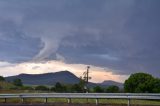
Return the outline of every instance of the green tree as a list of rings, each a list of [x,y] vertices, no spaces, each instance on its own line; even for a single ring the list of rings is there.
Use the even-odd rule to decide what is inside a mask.
[[[126,80],[124,84],[124,88],[125,92],[129,92],[133,93],[137,92],[138,93],[153,92],[152,91],[154,84],[154,77],[152,77],[152,75],[145,73],[134,73],[136,74],[131,74],[131,76]]]
[[[25,90],[35,90],[30,86],[24,86],[20,89]]]
[[[55,85],[55,92],[66,92],[66,87],[60,83],[58,81]]]
[[[93,89],[93,92],[98,93],[103,93],[104,91],[104,89],[99,86],[95,86]]]
[[[18,78],[13,80],[13,84],[16,86],[21,87],[23,86],[23,84],[21,80],[21,79]]]
[[[45,86],[41,85],[38,86],[37,87],[36,85],[35,90],[45,91],[49,91],[49,88]]]
[[[0,81],[5,81],[5,78],[2,76],[0,76]]]
[[[156,78],[154,80],[154,84],[152,92],[155,93],[160,93],[160,79]]]
[[[118,93],[119,91],[119,87],[114,85],[107,87],[106,90],[107,93]]]
[[[78,84],[80,87],[82,92],[86,92],[84,87],[86,86],[86,82],[85,81],[81,76]],[[88,90],[89,90],[89,89],[88,88]]]
[[[81,84],[76,84],[72,85],[71,91],[74,92],[79,92],[77,93],[83,92],[83,88],[79,85]]]
[[[51,87],[50,90],[55,92],[55,90],[56,92],[55,87]]]

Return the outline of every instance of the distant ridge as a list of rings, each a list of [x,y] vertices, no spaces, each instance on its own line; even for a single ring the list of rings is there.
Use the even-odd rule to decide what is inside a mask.
[[[103,86],[104,84],[104,86],[108,86],[115,85],[121,88],[123,88],[123,83],[118,82],[110,80],[106,80],[101,83],[99,84]]]
[[[77,77],[72,73],[68,71],[61,71],[59,72],[52,73],[36,74],[20,74],[15,76],[11,76],[4,78],[8,81],[12,81],[17,78],[20,78],[24,84],[33,85],[52,85],[56,83],[57,82],[63,83],[66,84],[72,84],[77,83],[79,82],[79,78]]]
[[[21,74],[14,76],[5,77],[6,80],[10,82],[11,82],[15,79],[18,78],[22,80],[23,84],[30,85],[53,85],[57,82],[59,82],[65,84],[74,84],[79,83],[80,79],[72,73],[68,71],[60,71],[58,72],[51,73],[35,74]],[[88,86],[92,87],[97,86],[108,87],[106,86],[115,85],[121,87],[123,87],[123,84],[121,83],[109,80],[105,80],[107,81],[103,81],[102,83],[97,83],[89,82]]]

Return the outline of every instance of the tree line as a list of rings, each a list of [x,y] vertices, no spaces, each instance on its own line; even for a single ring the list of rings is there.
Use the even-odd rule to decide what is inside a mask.
[[[39,86],[29,86],[23,85],[22,81],[20,81],[22,80],[18,78],[16,79],[15,79],[11,82],[14,86],[11,87],[10,90],[29,90],[34,91],[32,90],[37,91],[51,92],[66,93],[82,93],[86,92],[84,88],[85,84],[85,80],[84,82],[81,78],[79,82],[80,83],[74,84],[63,84],[59,82],[58,82],[53,86],[37,85]],[[108,92],[109,93],[115,93],[119,92],[119,87],[114,85],[106,87],[102,87],[97,85],[98,86],[90,87],[89,92],[100,93]],[[0,81],[5,81],[5,80],[1,75],[0,77]]]

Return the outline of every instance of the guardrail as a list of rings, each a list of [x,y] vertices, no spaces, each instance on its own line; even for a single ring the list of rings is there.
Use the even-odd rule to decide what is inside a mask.
[[[45,99],[45,103],[47,103],[48,98],[66,98],[68,101],[68,103],[71,103],[71,99],[78,99],[76,98],[81,99],[79,98],[88,99],[95,99],[96,105],[98,105],[99,99],[127,99],[128,101],[128,106],[130,106],[130,100],[132,99],[149,100],[160,100],[160,93],[156,94],[150,93],[21,93],[19,94],[0,94],[0,98],[5,100],[6,103],[7,101],[7,99],[12,98],[20,98],[23,103],[24,101],[24,99],[29,98],[43,98]]]

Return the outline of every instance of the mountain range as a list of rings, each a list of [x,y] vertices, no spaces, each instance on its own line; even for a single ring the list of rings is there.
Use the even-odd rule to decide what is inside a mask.
[[[6,80],[10,82],[14,81],[13,80],[18,78],[22,80],[23,84],[30,85],[53,85],[58,82],[65,84],[72,84],[79,83],[80,79],[81,78],[79,78],[72,73],[68,71],[62,71],[53,73],[35,74],[21,74],[13,76],[5,77]],[[97,86],[97,85],[105,87],[106,86],[115,85],[121,87],[119,88],[123,87],[123,84],[121,83],[109,80],[108,80],[106,81],[105,81],[101,83],[97,83],[89,82],[89,84],[87,85],[92,86]]]

